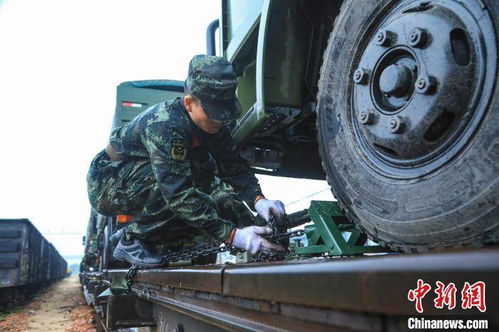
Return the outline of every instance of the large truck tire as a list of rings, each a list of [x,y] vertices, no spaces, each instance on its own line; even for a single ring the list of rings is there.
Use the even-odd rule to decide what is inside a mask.
[[[499,0],[456,1],[452,0],[419,1],[403,0],[345,0],[325,50],[317,99],[317,123],[319,147],[325,171],[333,192],[349,218],[374,240],[393,249],[408,252],[467,245],[476,246],[499,242],[499,88],[497,80],[497,53],[499,21]]]

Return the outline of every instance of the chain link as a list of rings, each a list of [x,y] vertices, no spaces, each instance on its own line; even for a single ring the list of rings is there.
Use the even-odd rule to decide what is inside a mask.
[[[294,252],[288,246],[284,252],[279,252],[267,253],[261,252],[251,258],[250,262],[264,262],[277,261],[284,260],[286,256],[288,256]],[[279,233],[275,233],[271,236],[270,240],[273,242],[278,242],[294,237],[301,236],[305,234],[305,230],[296,230],[298,231],[291,232]]]
[[[201,245],[183,250],[179,252],[175,252],[165,255],[166,261],[170,263],[175,262],[190,260],[200,257],[205,256],[212,254],[217,254],[223,252],[229,251],[233,256],[234,254],[245,252],[234,247],[229,247],[225,245],[225,243],[218,241],[207,244]],[[267,239],[273,242],[276,242],[291,238],[292,237],[300,236],[304,234],[304,230],[296,230],[298,231],[291,232],[275,233]],[[291,252],[289,249],[284,253],[287,254]],[[260,261],[253,257],[252,261]]]
[[[127,283],[127,289],[126,294],[130,294],[132,291],[133,278],[134,278],[137,273],[139,269],[139,267],[134,265],[132,265],[125,275],[126,285]]]
[[[218,241],[212,243],[206,244],[183,250],[179,252],[171,252],[165,256],[166,264],[175,262],[191,260],[196,258],[228,251],[233,255],[244,252],[234,247],[228,247],[222,242]],[[273,229],[273,233],[266,238],[272,242],[278,243],[293,237],[301,236],[305,234],[305,230],[299,230],[291,232],[286,232],[278,233],[279,230],[274,216],[271,214],[268,224]],[[252,257],[250,262],[266,262],[271,261],[284,260],[289,255],[294,253],[288,245],[284,253],[260,253]],[[280,227],[290,228],[298,226],[310,220],[307,211],[304,210],[285,216],[285,224],[289,227],[283,226]],[[131,288],[134,277],[139,269],[137,266],[132,266],[126,274],[127,292],[131,292]]]
[[[234,247],[228,247],[222,242],[217,241],[212,243],[206,244],[183,250],[183,251],[171,253],[166,256],[166,260],[171,263],[172,262],[191,260],[200,257],[228,251],[233,255],[243,252],[245,252]],[[303,230],[296,230],[298,231],[279,233],[275,233],[269,238],[272,242],[276,242],[305,234]],[[282,256],[282,260],[288,254],[292,252],[288,247],[285,253],[265,254],[262,253],[253,257],[252,262],[262,261],[257,257],[261,257],[264,261],[269,261],[269,256],[273,256],[272,260],[278,260],[278,258]]]
[[[183,250],[179,252],[171,253],[165,256],[168,263],[181,261],[192,260],[196,258],[228,251],[233,255],[244,252],[234,247],[228,247],[222,242],[218,241],[212,243],[200,245],[195,247]],[[266,262],[284,260],[286,256],[292,253],[292,250],[288,247],[285,252],[279,253],[265,253],[261,252],[251,258],[250,262]],[[268,239],[273,242],[280,241],[305,234],[304,230],[296,230],[298,231],[278,233],[274,232]],[[133,279],[136,275],[139,269],[139,266],[132,265],[125,275],[125,277],[127,288],[126,294],[130,294],[132,290]]]

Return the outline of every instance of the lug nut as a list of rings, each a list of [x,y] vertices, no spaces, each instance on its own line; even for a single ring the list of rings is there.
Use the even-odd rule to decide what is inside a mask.
[[[390,31],[384,30],[382,30],[378,32],[375,38],[376,42],[376,45],[381,46],[386,46],[384,47],[390,46],[390,45],[393,41],[394,33]]]
[[[415,84],[416,91],[421,94],[428,94],[432,92],[436,85],[436,81],[434,77],[428,76],[420,76],[417,80]]]
[[[373,110],[368,110],[370,111],[364,111],[360,112],[359,116],[359,120],[361,124],[368,125],[372,124],[374,121],[374,114]]]
[[[367,82],[367,75],[368,77],[366,70],[362,68],[360,68],[356,70],[353,77],[355,83],[358,84],[365,85]]]
[[[401,133],[403,130],[404,124],[402,120],[399,116],[396,116],[391,118],[389,123],[390,131],[393,133]]]
[[[426,31],[420,28],[416,28],[411,31],[411,32],[409,36],[409,45],[413,47],[417,47],[419,48],[423,47],[427,39],[427,35]]]

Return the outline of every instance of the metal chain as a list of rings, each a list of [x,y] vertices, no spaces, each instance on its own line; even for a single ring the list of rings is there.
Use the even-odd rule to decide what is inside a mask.
[[[217,241],[207,244],[205,244],[183,250],[179,252],[173,252],[166,255],[165,258],[168,263],[190,260],[200,257],[228,251],[233,255],[244,252],[234,247],[227,247],[224,242]],[[275,243],[287,239],[305,234],[304,230],[299,230],[292,232],[288,232],[278,233],[278,229],[275,217],[271,215],[268,222],[269,226],[273,229],[273,232],[267,239]],[[282,253],[269,254],[261,253],[253,257],[250,261],[255,262],[277,260],[281,260],[285,258],[285,256],[293,252],[287,247],[286,251]],[[293,217],[294,214],[286,216],[287,223],[294,220],[293,227],[302,224],[303,222],[296,223],[296,217],[301,220],[304,219],[305,223],[309,219],[307,215],[302,214],[307,210],[296,212],[297,216]],[[132,266],[128,272],[127,277],[130,273],[131,279],[137,272],[138,268]]]
[[[215,242],[198,246],[181,251],[177,253],[172,253],[166,256],[166,261],[170,263],[174,262],[190,260],[207,255],[229,251],[233,256],[244,251],[238,249],[234,247],[228,247],[222,242],[218,241]],[[292,250],[288,247],[284,253],[265,253],[261,252],[253,257],[249,262],[265,262],[283,260],[287,255],[292,253]],[[274,232],[269,238],[272,242],[276,242],[305,234],[304,230],[296,230],[298,231],[279,233]],[[136,275],[139,269],[139,266],[132,265],[125,275],[125,277],[127,288],[126,294],[130,294],[132,291],[133,279]]]
[[[280,253],[267,253],[261,252],[251,258],[250,262],[264,262],[277,261],[284,260],[286,256],[293,253],[291,249],[288,246],[285,251]],[[305,230],[296,230],[298,231],[281,233],[271,236],[271,241],[276,242],[291,238],[292,237],[301,236],[305,234]]]
[[[233,247],[228,247],[223,242],[217,241],[212,243],[200,245],[195,247],[172,253],[166,255],[166,260],[169,262],[175,262],[195,259],[195,258],[228,251],[234,255],[243,251]],[[293,232],[275,233],[268,239],[275,242],[305,234],[303,230],[299,230]],[[273,256],[272,260],[278,260],[279,256],[284,256],[292,252],[288,249],[284,254],[270,254]],[[268,254],[259,256],[266,261],[269,260]],[[252,261],[260,261],[258,259],[259,255],[253,257]]]
[[[127,289],[126,294],[130,294],[132,291],[133,278],[134,278],[137,273],[139,269],[139,267],[134,265],[132,265],[125,275],[126,285],[127,283]]]
[[[297,230],[292,232],[287,232],[276,234],[275,239],[277,241],[283,240],[287,238],[290,238],[304,235],[306,231],[302,230]]]
[[[217,241],[212,243],[201,245],[178,252],[171,253],[165,256],[168,262],[174,262],[183,261],[213,254],[230,250],[226,246],[222,246],[222,242]]]
[[[165,257],[167,263],[191,260],[196,258],[228,251],[233,255],[244,252],[234,247],[228,247],[225,243],[218,241],[212,243],[200,245],[195,247],[176,252],[169,253]],[[273,229],[273,233],[267,237],[268,240],[275,243],[294,237],[305,235],[305,230],[299,230],[291,232],[286,232],[278,233],[278,228],[274,216],[271,216],[268,222],[269,226]],[[265,253],[261,252],[251,258],[250,262],[265,262],[283,260],[293,252],[288,246],[284,252],[280,253]],[[308,214],[304,215],[304,211],[300,211],[294,215],[288,215],[286,224],[290,227],[294,227],[300,225],[309,220]],[[125,276],[127,289],[125,293],[130,294],[132,290],[133,279],[136,275],[139,269],[139,266],[131,266]]]

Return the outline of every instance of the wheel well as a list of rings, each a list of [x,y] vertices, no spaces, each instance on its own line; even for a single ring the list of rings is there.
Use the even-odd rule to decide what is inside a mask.
[[[324,51],[336,17],[339,13],[342,1],[319,0],[311,1],[304,1],[289,0],[275,3],[270,11],[270,23],[266,35],[267,41],[265,47],[265,82],[266,102],[270,105],[301,107],[308,102],[315,101],[317,90],[317,84]],[[298,95],[292,95],[294,91],[299,91]]]
[[[336,17],[343,1],[330,1],[326,0],[306,1],[287,0],[289,1],[275,2],[269,13],[271,15],[270,22],[266,35],[264,80],[265,110],[270,117],[263,127],[252,135],[243,145],[243,153],[259,173],[302,178],[325,179],[317,149],[317,141],[315,125],[315,101],[320,69],[324,51]]]

